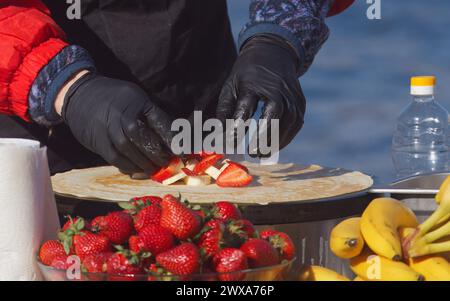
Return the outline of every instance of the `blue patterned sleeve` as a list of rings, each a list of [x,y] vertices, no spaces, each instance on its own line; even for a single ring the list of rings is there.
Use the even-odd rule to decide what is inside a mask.
[[[284,38],[294,47],[298,54],[301,62],[300,75],[304,74],[313,62],[315,56],[329,35],[329,30],[325,23],[325,19],[331,7],[333,0],[251,0],[250,7],[250,20],[244,27],[240,33],[238,43],[239,48],[250,38],[255,35],[263,33],[275,34]]]
[[[49,127],[61,123],[63,119],[54,111],[54,102],[58,93],[65,83],[79,71],[84,70],[95,71],[95,66],[93,61],[87,50],[79,46],[72,45],[66,47],[59,52],[39,73],[32,84],[28,98],[29,108],[29,113],[32,120],[41,125]]]

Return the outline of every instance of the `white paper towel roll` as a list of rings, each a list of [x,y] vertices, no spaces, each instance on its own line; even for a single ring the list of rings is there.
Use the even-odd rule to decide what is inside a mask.
[[[0,280],[41,280],[39,269],[36,264],[36,258],[40,243],[45,240],[55,238],[59,225],[55,201],[51,186],[48,164],[45,147],[41,147],[38,141],[19,139],[0,139]]]

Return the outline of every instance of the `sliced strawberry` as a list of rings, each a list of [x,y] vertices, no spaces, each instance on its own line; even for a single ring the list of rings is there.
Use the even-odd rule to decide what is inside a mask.
[[[183,162],[182,161],[179,157],[174,157],[174,158],[170,160],[168,166],[162,168],[151,176],[151,179],[160,183],[165,180],[169,178],[179,172],[184,166]]]
[[[198,174],[202,174],[207,168],[213,165],[218,161],[224,157],[224,155],[222,154],[213,154],[202,158],[204,159],[202,159],[194,168],[194,173]]]
[[[246,166],[236,162],[232,161],[228,161],[227,163],[236,165],[237,166],[241,168],[247,172],[248,173],[249,171],[247,167]]]
[[[253,177],[246,172],[240,165],[233,162],[230,162],[228,167],[220,174],[216,181],[216,184],[221,187],[241,187],[249,185],[253,181]]]
[[[193,171],[190,170],[186,168],[182,168],[182,172],[187,176],[197,176],[198,174]]]

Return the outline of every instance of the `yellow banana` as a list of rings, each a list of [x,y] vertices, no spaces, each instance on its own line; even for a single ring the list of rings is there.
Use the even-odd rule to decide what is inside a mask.
[[[416,272],[403,262],[398,261],[394,261],[378,255],[375,255],[372,251],[367,248],[365,248],[361,254],[350,260],[350,266],[352,270],[357,276],[370,281],[416,281],[423,280],[423,276]]]
[[[361,233],[360,228],[360,222],[361,218],[350,218],[343,221],[333,228],[331,232],[330,239],[330,247],[333,253],[337,256],[341,258],[346,259],[352,258],[360,254],[364,246],[364,240]]]
[[[299,281],[351,281],[347,277],[343,276],[332,270],[318,266],[308,266],[301,270],[299,277],[298,276]]]
[[[357,276],[352,280],[355,281],[368,281],[359,276]]]
[[[450,217],[450,176],[445,179],[445,180],[442,184],[438,193],[435,197],[436,201],[439,205],[438,209],[424,222],[419,226],[419,230],[416,236],[422,236],[427,233],[438,224],[446,222]]]
[[[434,255],[432,256],[426,256],[415,258],[408,258],[407,262],[411,268],[419,274],[423,275],[426,281],[450,281],[450,263],[446,259],[441,256]],[[414,233],[415,229],[411,228],[404,228],[400,230],[400,234],[403,239]]]
[[[408,263],[411,268],[424,276],[426,281],[450,281],[450,264],[444,257],[433,255],[428,256],[424,256],[416,258],[409,258]]]
[[[435,242],[445,237],[450,235],[450,177],[449,175],[442,184],[438,193],[436,196],[436,201],[440,204],[436,211],[434,211],[432,215],[419,226],[417,231],[410,235],[404,242],[403,247],[407,251],[409,256],[414,257],[445,252],[450,251],[450,240],[446,240],[439,242]]]
[[[435,242],[448,236],[450,236],[450,221],[445,224],[442,225],[438,228],[427,233],[423,236],[423,239],[428,243]]]
[[[441,185],[439,191],[435,197],[436,202],[439,204],[441,203],[443,198],[446,197],[450,197],[450,176],[448,176]]]
[[[361,232],[367,245],[377,254],[386,258],[398,261],[402,259],[402,251],[401,242],[398,231],[400,227],[418,227],[418,222],[414,213],[400,201],[390,198],[379,198],[372,201],[366,209],[363,214],[360,221],[361,227]]]
[[[409,257],[413,257],[414,258],[422,256],[431,255],[438,255],[447,258],[448,254],[450,254],[450,235],[441,238],[436,240],[432,237],[437,237],[438,231],[437,233],[438,229],[423,236],[419,236],[409,235],[408,238],[413,236],[413,239],[406,245],[404,244],[405,251],[407,251]],[[438,235],[439,236],[443,235]]]
[[[443,253],[450,252],[450,240],[448,241],[439,242],[433,243],[427,243],[422,237],[420,238],[414,239],[410,245],[409,246],[407,251],[409,257],[414,257],[412,258],[428,255]]]

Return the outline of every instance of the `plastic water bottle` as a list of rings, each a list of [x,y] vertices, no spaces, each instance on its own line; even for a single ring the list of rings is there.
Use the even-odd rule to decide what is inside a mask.
[[[411,93],[413,100],[404,110],[398,118],[392,144],[392,156],[394,165],[397,172],[397,177],[402,178],[419,174],[444,171],[448,171],[450,166],[449,115],[448,111],[435,101],[434,95],[436,79],[432,76],[411,77]]]

